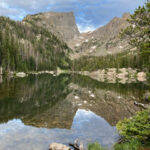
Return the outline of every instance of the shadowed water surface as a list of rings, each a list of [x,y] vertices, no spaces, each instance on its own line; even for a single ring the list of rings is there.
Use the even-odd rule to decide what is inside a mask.
[[[67,144],[74,141],[77,137],[85,145],[92,142],[98,141],[103,146],[110,147],[118,140],[119,136],[115,127],[116,123],[121,119],[132,116],[134,113],[140,109],[133,105],[133,100],[140,100],[143,94],[147,90],[147,86],[143,83],[123,84],[118,83],[112,84],[99,82],[88,77],[77,75],[66,75],[68,74],[54,77],[50,75],[29,76],[25,78],[5,79],[0,83],[0,146],[1,144],[0,150],[7,150],[11,149],[18,150],[44,150],[48,149],[49,143],[56,142]]]

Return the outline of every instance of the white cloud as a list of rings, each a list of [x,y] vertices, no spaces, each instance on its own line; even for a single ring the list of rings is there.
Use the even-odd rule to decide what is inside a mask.
[[[14,8],[10,8],[6,3],[0,3],[0,16],[6,16],[11,18],[12,19],[16,20],[20,20],[27,14],[22,10]]]
[[[3,2],[1,2],[0,5],[1,8],[8,8],[8,7],[7,3]]]
[[[81,34],[82,33],[92,31],[93,31],[97,28],[93,26],[92,25],[88,26],[77,24],[78,28]]]
[[[95,25],[97,27],[109,21],[114,17],[116,16],[120,17],[124,12],[133,12],[135,8],[136,8],[140,5],[143,5],[146,0],[0,0],[0,16],[8,16],[12,18],[12,19],[19,20],[23,19],[24,16],[28,14],[33,14],[41,12],[54,11],[64,12],[69,11],[73,11],[76,17],[76,20],[79,25],[79,30],[82,32],[90,31],[95,29]]]

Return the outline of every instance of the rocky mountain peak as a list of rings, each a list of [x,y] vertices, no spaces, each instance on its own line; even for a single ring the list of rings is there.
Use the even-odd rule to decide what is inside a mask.
[[[77,26],[75,22],[75,18],[73,12],[47,12],[45,13],[41,13],[33,15],[29,15],[26,17],[25,17],[23,21],[26,22],[33,22],[37,25],[43,27],[47,29],[55,35],[66,42],[67,42],[80,34],[79,33]]]
[[[127,21],[128,18],[130,18],[130,13],[124,13],[122,17],[123,18],[115,17],[109,22],[105,25],[99,28],[92,32],[82,34],[81,33],[79,38],[74,40],[69,46],[76,51],[75,55],[76,59],[79,55],[79,57],[82,55],[90,55],[99,56],[103,55],[112,54],[116,53],[121,52],[126,49],[128,49],[128,42],[126,39],[121,41],[119,36],[122,29],[125,29],[129,24]]]
[[[127,19],[131,16],[130,15],[129,13],[125,13],[122,18],[116,17],[113,18],[110,22],[103,26],[97,29],[89,34],[88,33],[89,38],[91,36],[97,39],[102,40],[109,40],[113,38],[117,38],[119,33],[120,33],[121,29],[122,29],[128,26],[129,25],[127,21],[125,20]]]

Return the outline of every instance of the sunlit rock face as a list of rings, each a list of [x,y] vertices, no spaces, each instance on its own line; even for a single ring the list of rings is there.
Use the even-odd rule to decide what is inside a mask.
[[[33,15],[28,15],[28,16],[24,18],[23,22],[27,23],[31,21],[35,23],[37,25],[43,27],[51,32],[58,37],[66,42],[70,41],[71,40],[75,37],[79,36],[79,32],[77,26],[75,22],[75,18],[73,12],[62,13],[56,12],[49,12],[45,13],[41,13]]]

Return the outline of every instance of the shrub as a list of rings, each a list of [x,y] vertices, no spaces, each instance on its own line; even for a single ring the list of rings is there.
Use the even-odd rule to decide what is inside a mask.
[[[117,125],[117,128],[120,134],[124,137],[124,141],[127,141],[136,140],[140,142],[145,145],[150,145],[150,107],[149,109],[139,112],[132,118],[128,119],[124,119],[123,121],[119,121]]]
[[[99,143],[92,143],[94,144],[89,144],[88,146],[88,150],[106,150],[104,148],[99,145]]]
[[[117,143],[114,147],[114,150],[137,150],[141,147],[141,143],[139,141],[135,140],[132,140],[129,142],[118,144]]]

